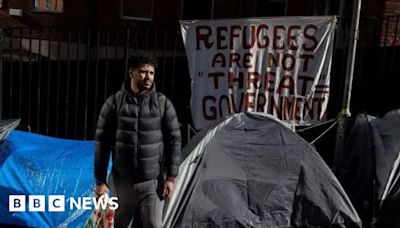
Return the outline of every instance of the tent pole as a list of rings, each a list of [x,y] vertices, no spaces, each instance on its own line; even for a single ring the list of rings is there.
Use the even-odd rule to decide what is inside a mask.
[[[214,12],[215,4],[215,0],[212,0],[211,2],[210,19],[214,19]]]
[[[344,134],[346,126],[348,120],[351,115],[350,110],[350,106],[352,87],[354,68],[356,53],[357,42],[359,34],[359,23],[361,7],[361,0],[353,0],[353,8],[351,26],[349,40],[349,44],[347,56],[345,82],[343,95],[342,108],[338,116],[338,126],[336,138],[335,155],[335,162],[338,154],[343,148],[344,142]]]

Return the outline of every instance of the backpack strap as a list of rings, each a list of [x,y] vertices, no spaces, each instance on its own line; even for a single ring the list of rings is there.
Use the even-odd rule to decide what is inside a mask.
[[[159,107],[160,115],[161,119],[163,119],[165,114],[166,98],[167,97],[163,94],[159,92],[157,92],[158,98]]]
[[[122,105],[124,98],[123,100],[124,96],[124,93],[119,91],[118,92],[114,94],[114,103],[116,107],[115,111],[116,117],[118,116],[122,107]]]

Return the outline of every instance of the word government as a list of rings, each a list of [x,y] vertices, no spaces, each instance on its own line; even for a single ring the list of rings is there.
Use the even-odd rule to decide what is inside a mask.
[[[233,113],[237,113],[243,111],[249,111],[266,112],[274,115],[282,120],[293,121],[298,121],[306,119],[314,120],[318,121],[322,119],[321,114],[323,110],[323,105],[327,98],[315,98],[307,99],[303,97],[289,96],[275,96],[271,94],[267,96],[262,93],[258,94],[245,92],[239,94],[239,101],[235,102],[232,94],[228,95],[215,96],[209,95],[202,98],[202,110],[203,118],[207,120],[214,120]]]

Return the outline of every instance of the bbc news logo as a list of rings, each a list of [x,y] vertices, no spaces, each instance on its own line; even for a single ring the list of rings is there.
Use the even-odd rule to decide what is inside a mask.
[[[108,197],[107,195],[103,195],[98,199],[95,197],[71,197],[67,198],[63,195],[48,195],[47,197],[44,195],[9,195],[9,212],[23,212],[27,211],[32,212],[43,212],[47,211],[52,212],[64,212],[67,207],[71,210],[91,210],[95,209],[100,210],[104,210],[109,209],[116,210],[119,206],[117,197]]]

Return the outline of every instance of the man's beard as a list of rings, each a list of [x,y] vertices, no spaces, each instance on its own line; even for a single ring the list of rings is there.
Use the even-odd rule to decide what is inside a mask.
[[[150,90],[152,87],[153,83],[149,81],[148,82],[147,84],[146,81],[142,81],[140,84],[140,88],[139,86],[140,91],[146,90]]]

